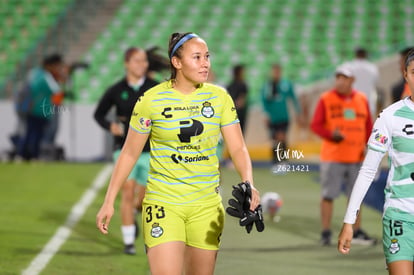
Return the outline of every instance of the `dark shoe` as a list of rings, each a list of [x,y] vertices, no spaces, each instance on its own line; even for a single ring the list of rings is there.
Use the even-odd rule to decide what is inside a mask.
[[[130,255],[135,255],[136,253],[135,245],[133,244],[129,244],[131,245],[125,245],[124,249],[124,253]]]
[[[371,245],[376,245],[377,243],[377,239],[373,238],[370,237],[367,233],[360,229],[359,229],[355,231],[353,235],[352,244]]]
[[[332,235],[330,230],[324,230],[323,232],[322,230],[321,237],[321,243],[323,246],[327,246],[331,245],[331,235]]]

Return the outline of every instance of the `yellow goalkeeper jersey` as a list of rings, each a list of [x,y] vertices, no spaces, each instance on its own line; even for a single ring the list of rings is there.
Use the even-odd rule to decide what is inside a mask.
[[[239,122],[233,101],[225,89],[215,85],[205,83],[190,94],[186,95],[172,88],[171,80],[160,84],[145,92],[143,96],[138,99],[131,116],[130,127],[137,132],[150,135],[151,154],[150,167],[145,201],[149,203],[162,202],[179,205],[191,204],[196,205],[213,204],[222,201],[218,192],[219,182],[219,172],[218,167],[219,163],[216,153],[221,128]]]

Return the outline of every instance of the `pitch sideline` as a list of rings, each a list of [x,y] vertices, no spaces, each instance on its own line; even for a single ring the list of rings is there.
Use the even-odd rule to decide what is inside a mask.
[[[73,206],[64,224],[58,228],[56,232],[53,236],[43,248],[41,252],[35,257],[26,269],[22,271],[22,275],[35,275],[39,274],[58,251],[63,243],[67,240],[71,233],[73,228],[84,214],[95,198],[97,194],[104,186],[112,171],[112,164],[107,164],[98,174],[89,188],[84,193],[80,200]]]

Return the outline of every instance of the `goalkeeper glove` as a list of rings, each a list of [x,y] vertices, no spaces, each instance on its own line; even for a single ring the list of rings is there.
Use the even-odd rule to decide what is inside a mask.
[[[232,194],[235,199],[232,198],[228,201],[230,206],[233,206],[227,208],[226,211],[228,214],[234,217],[242,218],[244,217],[244,213],[248,211],[250,207],[250,203],[251,191],[250,184],[247,182],[242,182],[244,183],[240,183],[236,186],[233,186],[233,189]]]
[[[250,233],[254,223],[258,232],[262,232],[264,229],[264,225],[261,205],[260,205],[253,211],[249,210],[248,212],[245,212],[245,216],[239,220],[241,221],[239,222],[241,226],[245,226],[246,228],[247,233]]]
[[[235,199],[231,198],[228,202],[230,206],[226,208],[226,212],[230,215],[234,217],[240,218],[239,224],[246,228],[247,233],[250,233],[254,224],[256,225],[256,229],[261,233],[264,229],[264,225],[263,220],[262,209],[260,205],[253,211],[250,210],[251,189],[250,184],[246,181],[247,182],[240,183],[236,186],[233,186],[232,194]]]

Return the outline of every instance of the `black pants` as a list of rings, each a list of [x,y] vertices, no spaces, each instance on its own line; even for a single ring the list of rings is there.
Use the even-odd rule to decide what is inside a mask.
[[[27,124],[26,133],[18,153],[20,156],[27,160],[33,159],[37,159],[39,157],[40,149],[40,145],[44,132],[46,126],[49,120],[43,117],[38,117],[30,115],[27,118]]]
[[[287,134],[289,123],[287,120],[286,122],[274,123],[273,123],[269,125],[269,129],[271,134],[271,138],[273,141],[273,145],[272,149],[273,161],[272,159],[273,164],[276,164],[283,161],[283,159],[280,159],[280,154],[288,149],[287,146],[287,141],[285,140],[277,140],[275,136],[279,133],[283,133],[285,135]]]
[[[245,127],[247,115],[247,108],[241,108],[236,110],[240,123],[240,125],[243,135],[245,135]]]

